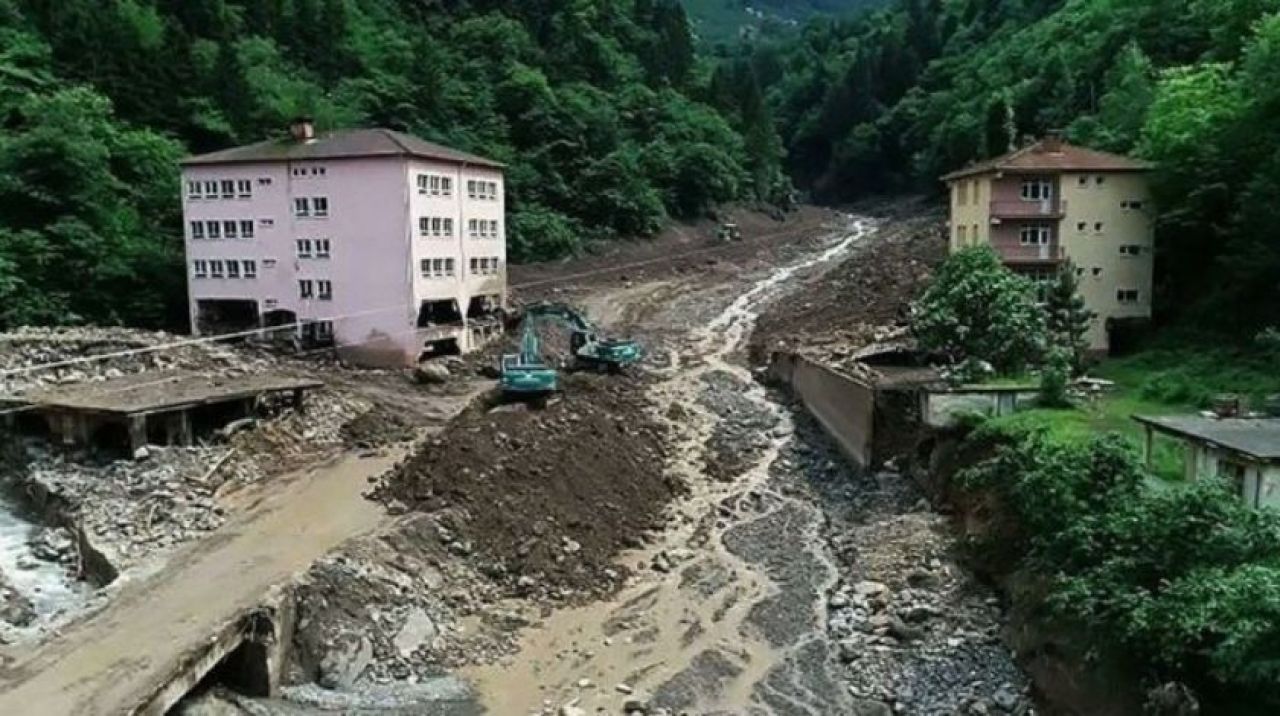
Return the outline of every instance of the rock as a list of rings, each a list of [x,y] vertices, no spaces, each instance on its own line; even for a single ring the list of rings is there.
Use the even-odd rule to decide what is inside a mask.
[[[630,694],[634,691],[630,686],[624,683],[620,683],[615,686],[615,690],[623,694]]]
[[[448,382],[451,378],[451,374],[447,366],[441,363],[433,362],[428,362],[418,365],[414,371],[414,377],[416,381],[422,384],[443,384]]]
[[[674,565],[666,552],[660,552],[652,558],[651,564],[652,570],[662,573],[667,573],[671,571]]]
[[[859,700],[854,705],[852,712],[853,716],[891,716],[893,709],[887,704],[883,702],[868,700]]]
[[[848,664],[857,661],[861,656],[863,651],[861,643],[853,640],[845,640],[840,642],[838,646],[840,662]]]
[[[559,716],[587,716],[587,711],[573,704],[565,704],[558,711]]]
[[[1199,716],[1201,708],[1197,698],[1190,688],[1179,682],[1169,682],[1151,689],[1147,692],[1144,707],[1144,713],[1153,716]]]
[[[363,636],[354,634],[344,634],[336,640],[320,661],[317,682],[326,689],[335,690],[347,689],[353,685],[369,665],[373,656],[373,647],[369,639]]]
[[[847,595],[841,592],[833,593],[828,601],[829,608],[833,610],[838,610],[846,608],[850,603]]]
[[[869,580],[860,582],[854,586],[855,593],[866,598],[874,598],[879,597],[888,593],[889,589],[885,584],[878,582]]]
[[[133,453],[133,459],[136,461],[145,461],[151,456],[151,452],[149,448],[145,446],[143,446],[136,449]]]
[[[625,699],[623,707],[625,713],[630,714],[636,713],[643,714],[647,714],[650,709],[650,704],[646,699],[635,697]]]
[[[924,634],[923,628],[908,624],[898,617],[892,617],[888,627],[889,634],[904,641],[913,641],[922,638]]]
[[[409,614],[404,624],[394,639],[394,645],[401,656],[407,658],[421,646],[434,640],[438,633],[438,629],[431,618],[420,608],[415,608]]]
[[[1007,712],[1012,712],[1018,704],[1019,699],[1017,694],[1013,692],[1009,686],[1005,685],[998,689],[991,699],[997,707]]]

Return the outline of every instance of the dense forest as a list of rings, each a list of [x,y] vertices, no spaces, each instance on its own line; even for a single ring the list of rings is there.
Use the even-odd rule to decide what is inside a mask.
[[[1165,319],[1224,328],[1246,337],[1276,318],[1280,297],[1280,87],[1280,0],[896,0],[890,8],[847,21],[813,21],[797,36],[761,40],[741,48],[728,62],[736,73],[751,73],[764,86],[784,141],[790,175],[819,201],[840,201],[868,194],[938,190],[937,176],[975,159],[1002,154],[1030,135],[1061,128],[1077,143],[1148,158],[1157,163],[1156,190],[1161,216],[1157,240],[1159,314]]]
[[[890,0],[682,0],[692,23],[695,35],[704,46],[713,47],[762,33],[783,31],[816,16],[847,16],[867,8],[886,6]]]
[[[566,255],[590,240],[651,235],[670,217],[694,217],[727,200],[776,199],[790,189],[780,170],[781,151],[760,91],[723,91],[711,106],[684,8],[674,0],[521,0],[0,0],[0,325],[89,321],[178,326],[184,313],[177,163],[185,155],[254,141],[283,132],[289,118],[308,113],[324,128],[370,125],[396,128],[509,163],[510,253],[516,261]]]

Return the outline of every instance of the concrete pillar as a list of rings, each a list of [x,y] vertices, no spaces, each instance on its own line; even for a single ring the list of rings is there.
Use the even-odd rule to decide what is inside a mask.
[[[299,414],[305,414],[304,389],[296,388],[292,392],[292,401],[295,411]]]
[[[145,447],[147,443],[147,416],[143,414],[128,416],[128,426],[131,452],[135,453],[141,448]]]
[[[166,434],[166,441],[171,445],[189,446],[193,444],[193,436],[189,411],[183,410],[167,415],[165,424]]]

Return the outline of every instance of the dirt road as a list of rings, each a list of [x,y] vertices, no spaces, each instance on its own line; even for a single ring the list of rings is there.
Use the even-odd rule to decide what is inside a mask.
[[[161,683],[188,650],[201,644],[239,613],[258,604],[270,587],[283,581],[343,541],[377,527],[384,518],[383,510],[361,497],[368,477],[389,468],[400,455],[394,453],[367,459],[351,456],[303,474],[287,476],[288,483],[212,537],[176,556],[165,570],[120,587],[120,593],[106,609],[63,631],[60,636],[35,651],[24,649],[3,653],[4,667],[0,671],[0,714],[118,714],[128,712]]]

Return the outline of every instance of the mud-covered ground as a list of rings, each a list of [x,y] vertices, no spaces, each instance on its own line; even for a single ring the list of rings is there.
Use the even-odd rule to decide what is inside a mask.
[[[355,542],[313,568],[299,586],[299,618],[287,705],[234,698],[239,713],[315,713],[314,708],[395,713],[506,714],[955,714],[1032,713],[1026,681],[1000,639],[1004,616],[998,600],[959,566],[948,526],[911,482],[897,473],[855,471],[785,393],[765,386],[748,358],[748,345],[821,337],[829,315],[850,344],[889,329],[927,276],[935,250],[929,216],[883,224],[861,219],[763,251],[743,252],[688,274],[668,270],[641,278],[603,273],[557,287],[610,331],[637,335],[647,343],[650,359],[636,377],[573,379],[562,402],[541,413],[476,408],[389,476],[374,491],[402,520],[379,537]],[[887,256],[905,261],[891,280],[878,272]],[[858,318],[858,291],[874,295],[874,308]],[[821,296],[830,281],[838,297]]]

